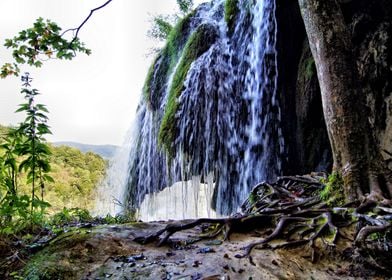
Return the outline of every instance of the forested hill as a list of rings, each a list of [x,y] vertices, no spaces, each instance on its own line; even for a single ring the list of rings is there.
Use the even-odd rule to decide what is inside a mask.
[[[57,142],[51,143],[56,147],[64,145],[67,146],[71,147],[76,148],[83,152],[92,152],[97,154],[106,159],[111,159],[115,154],[119,147],[114,145],[97,145],[85,144],[76,142],[68,141],[59,141],[61,142]]]
[[[94,205],[95,188],[103,177],[105,172],[107,161],[97,154],[92,152],[88,152],[84,153],[76,148],[64,145],[57,147],[50,144],[51,153],[50,160],[51,169],[50,176],[54,178],[54,182],[48,182],[45,188],[44,199],[50,203],[52,207],[48,211],[52,213],[59,211],[65,207],[69,208],[73,208],[77,207],[87,209],[91,209]],[[22,192],[28,193],[30,189],[26,184],[26,179],[23,174],[19,181]],[[8,128],[4,126],[0,125],[0,144],[2,143]],[[3,153],[0,146],[0,155]],[[2,190],[0,188],[0,195]]]

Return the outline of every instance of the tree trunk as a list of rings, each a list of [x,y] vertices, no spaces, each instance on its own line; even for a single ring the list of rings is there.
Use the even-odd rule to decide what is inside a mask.
[[[353,201],[370,192],[384,198],[390,198],[392,188],[390,182],[390,176],[384,176],[386,169],[379,155],[378,149],[369,123],[365,96],[360,89],[355,61],[352,51],[351,35],[344,21],[343,15],[339,5],[336,0],[299,0],[300,7],[313,57],[314,57],[322,96],[323,110],[333,154],[334,166],[334,171],[342,172],[346,196],[349,201]]]

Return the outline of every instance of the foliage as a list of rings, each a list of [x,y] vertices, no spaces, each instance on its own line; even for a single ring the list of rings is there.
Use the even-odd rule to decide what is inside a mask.
[[[52,153],[51,158],[52,170],[50,174],[54,179],[54,183],[49,183],[47,188],[46,197],[51,203],[50,213],[61,211],[64,207],[69,208],[77,208],[92,209],[94,200],[94,192],[95,188],[104,175],[107,163],[103,158],[98,155],[91,152],[83,153],[78,149],[66,146],[55,147],[51,146]]]
[[[44,136],[51,133],[51,132],[47,123],[48,118],[45,114],[49,112],[44,104],[35,104],[35,99],[39,94],[38,89],[30,89],[29,77],[26,73],[24,87],[22,91],[27,102],[19,105],[19,109],[15,112],[26,112],[26,117],[25,121],[21,123],[17,129],[17,132],[22,138],[21,144],[17,146],[16,151],[19,156],[23,157],[23,159],[19,165],[19,170],[23,170],[27,175],[27,184],[31,183],[32,189],[32,202],[36,197],[35,193],[36,189],[36,184],[38,183],[41,189],[41,200],[43,200],[43,195],[46,181],[53,182],[53,178],[47,174],[50,170],[49,158],[50,152],[48,145],[46,144]]]
[[[324,189],[320,191],[319,195],[322,200],[326,202],[329,206],[340,206],[344,204],[345,200],[343,184],[343,180],[341,174],[336,172],[333,172],[333,173],[329,175],[327,179],[323,179],[322,181],[325,185]]]
[[[156,16],[152,19],[152,24],[150,29],[148,30],[147,35],[152,38],[157,39],[160,41],[163,41],[167,39],[174,26],[184,17],[192,11],[193,5],[193,0],[176,0],[178,8],[180,12],[180,15],[176,14],[172,15],[165,15],[161,14]]]
[[[159,15],[153,18],[152,26],[148,31],[148,36],[159,40],[163,40],[167,39],[168,36],[173,28],[172,21],[169,16],[165,15]]]
[[[104,217],[102,218],[96,218],[95,221],[104,224],[119,224],[134,223],[136,219],[135,220],[136,213],[132,211],[130,211],[122,214],[118,214],[114,216],[108,214]]]
[[[194,11],[183,18],[179,20],[169,34],[164,47],[154,61],[149,70],[143,89],[145,100],[151,105],[150,108],[154,108],[153,104],[155,100],[159,99],[166,89],[166,82],[168,77],[172,72],[179,59],[183,47],[187,40],[191,24],[191,19],[194,15]]]
[[[191,35],[186,44],[180,61],[173,78],[165,111],[160,128],[158,139],[161,146],[163,146],[171,157],[174,153],[172,147],[172,143],[174,143],[176,132],[176,124],[175,117],[178,106],[177,98],[179,97],[184,87],[184,83],[188,72],[193,61],[194,61],[206,51],[208,50],[211,45],[216,39],[216,32],[214,28],[207,24],[203,24]]]
[[[65,225],[79,223],[87,222],[91,222],[93,219],[88,210],[79,208],[68,208],[64,207],[61,211],[53,215],[50,220],[51,224],[52,224],[58,227],[60,226],[61,227]]]
[[[45,209],[50,205],[43,200],[43,194],[45,182],[54,180],[47,173],[51,170],[48,159],[50,152],[48,147],[45,143],[44,136],[50,132],[49,128],[46,123],[48,118],[45,113],[49,112],[43,104],[35,104],[35,98],[40,93],[35,89],[30,89],[31,79],[27,73],[22,79],[24,83],[21,93],[23,94],[27,102],[19,105],[17,112],[26,112],[26,119],[15,129],[9,129],[1,144],[0,165],[0,187],[2,196],[0,203],[0,214],[1,212],[0,224],[2,228],[1,232],[6,233],[10,233],[10,231],[17,231],[26,226],[28,220],[31,225],[38,224],[42,221]],[[30,197],[25,193],[21,193],[18,188],[20,175],[21,171],[25,174],[26,184],[30,186]],[[41,200],[36,194],[37,183],[41,189]],[[41,210],[35,213],[35,209]]]
[[[14,59],[14,63],[5,63],[1,68],[0,77],[4,78],[10,75],[14,75],[18,76],[20,72],[19,65],[26,64],[36,67],[41,67],[44,60],[55,58],[60,59],[70,60],[75,57],[76,53],[79,52],[84,53],[88,55],[91,54],[91,50],[86,48],[79,38],[74,37],[70,40],[65,39],[63,36],[66,32],[61,32],[62,29],[55,23],[49,20],[45,20],[42,18],[38,18],[31,28],[20,31],[18,35],[11,39],[6,39],[4,46],[7,48],[12,50],[12,55]]]
[[[238,0],[226,0],[225,2],[224,9],[225,15],[224,13],[224,18],[228,27],[230,33],[234,31],[235,18],[239,12],[238,4]]]
[[[190,12],[190,11],[193,7],[193,0],[176,0],[178,6],[180,10],[183,14],[186,14]]]
[[[48,160],[51,162],[51,171],[47,174],[54,179],[45,183],[45,199],[50,202],[50,209],[48,203],[35,197],[34,202],[34,207],[46,211],[35,211],[31,217],[29,214],[32,203],[31,196],[31,187],[27,183],[27,173],[23,172],[19,172],[19,168],[16,168],[17,174],[17,192],[13,194],[4,182],[7,177],[4,171],[10,172],[4,166],[5,145],[10,138],[4,137],[0,142],[0,162],[0,167],[2,167],[0,192],[2,199],[0,205],[1,223],[2,233],[7,234],[20,232],[30,224],[29,218],[33,218],[33,224],[42,225],[46,220],[46,215],[55,213],[61,210],[62,214],[57,214],[57,219],[69,217],[73,219],[77,216],[85,221],[89,214],[80,208],[89,209],[93,208],[94,194],[95,187],[103,177],[106,166],[106,161],[99,156],[91,152],[83,153],[77,149],[65,146],[55,147],[48,145],[50,153]],[[24,157],[19,155],[14,155],[17,167]],[[73,208],[69,211],[64,211],[64,207]],[[6,130],[2,126],[1,131]],[[8,128],[9,132],[14,130]]]
[[[3,154],[0,158],[0,186],[3,186],[6,193],[8,193],[12,195],[16,195],[18,181],[17,183],[17,176],[18,170],[14,152],[15,148],[19,143],[19,137],[17,137],[17,131],[14,129],[2,129],[1,134],[1,138],[5,140],[0,142],[1,144],[0,148],[3,150]],[[0,195],[2,194],[1,187],[0,189]],[[9,135],[11,137],[6,137]]]
[[[103,158],[96,154],[91,152],[83,153],[78,149],[67,146],[63,146],[55,147],[48,143],[50,152],[49,159],[51,167],[49,174],[54,180],[45,184],[45,199],[50,202],[51,207],[47,209],[47,214],[55,214],[65,208],[79,208],[92,209],[93,205],[95,188],[104,175],[107,163]],[[4,146],[10,140],[7,136],[12,129],[0,125],[0,167],[5,167],[1,163],[4,158],[5,151]],[[26,182],[26,173],[18,173],[17,179],[18,191],[20,195],[29,195],[30,189]],[[0,195],[3,197],[6,191],[5,186],[0,186]],[[15,160],[18,164],[21,160],[21,156],[16,156]]]

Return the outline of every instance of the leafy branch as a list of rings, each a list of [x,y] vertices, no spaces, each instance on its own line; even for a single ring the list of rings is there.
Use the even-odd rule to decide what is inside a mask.
[[[84,43],[79,40],[79,33],[82,28],[91,17],[94,12],[107,6],[113,0],[109,0],[100,6],[91,10],[89,14],[78,27],[69,29],[62,32],[62,28],[57,25],[56,23],[49,20],[45,20],[41,17],[37,19],[33,25],[33,27],[20,31],[19,34],[11,39],[6,39],[4,45],[7,49],[11,49],[14,62],[10,63],[4,63],[0,69],[0,77],[5,78],[11,75],[18,76],[20,72],[19,66],[23,64],[27,64],[38,68],[42,66],[43,62],[50,59],[61,59],[70,60],[74,58],[77,52],[84,53],[88,55],[91,55],[91,50],[85,47]],[[73,37],[69,40],[65,39],[63,36],[69,32],[73,32]]]

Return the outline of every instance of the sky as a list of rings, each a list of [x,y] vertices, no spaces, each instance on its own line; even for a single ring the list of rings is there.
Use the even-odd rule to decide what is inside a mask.
[[[46,104],[49,110],[49,125],[54,134],[47,137],[47,141],[73,141],[90,144],[106,144],[121,145],[134,117],[147,71],[154,57],[151,53],[151,49],[158,46],[159,42],[146,37],[153,16],[159,14],[173,14],[176,10],[176,0],[114,0],[103,9],[96,11],[80,32],[79,37],[92,51],[92,55],[79,54],[72,61],[52,60],[45,62],[42,68],[37,69],[21,66],[22,73],[28,71],[33,78],[32,87],[38,89],[42,94],[37,99],[37,103]],[[76,27],[86,18],[90,10],[103,4],[105,0],[0,0],[0,65],[12,61],[10,51],[3,47],[4,40],[15,36],[19,31],[31,27],[34,21],[39,17],[52,20],[65,30]],[[20,91],[21,85],[20,78],[10,77],[0,80],[0,125],[15,125],[24,119],[23,113],[14,114],[18,104],[24,102]],[[195,2],[205,2],[200,0]]]

